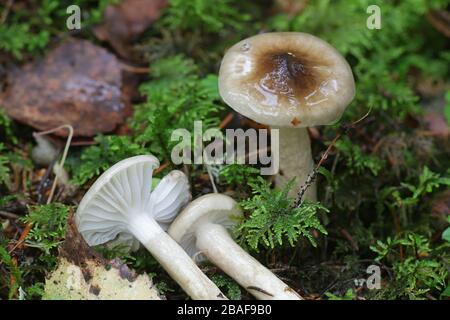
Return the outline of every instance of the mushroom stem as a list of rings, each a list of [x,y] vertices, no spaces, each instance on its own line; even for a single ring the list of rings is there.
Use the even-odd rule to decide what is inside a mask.
[[[279,130],[279,139],[278,148],[274,148],[272,152],[278,152],[279,154],[280,171],[275,180],[276,185],[282,187],[295,177],[294,187],[289,194],[293,196],[296,196],[300,188],[306,181],[308,176],[314,169],[314,163],[312,157],[311,146],[307,128],[275,128]],[[314,181],[308,188],[305,193],[305,199],[313,201],[317,201],[316,185]]]
[[[283,282],[254,258],[242,249],[231,237],[226,229],[221,225],[209,222],[202,222],[196,230],[196,246],[209,260],[215,264],[257,298],[261,300],[302,300],[301,296]]]
[[[194,262],[180,246],[160,227],[158,223],[147,214],[139,214],[134,217],[129,225],[130,231],[149,251],[168,273],[182,288],[193,300],[222,300],[226,298],[212,281],[198,268]]]

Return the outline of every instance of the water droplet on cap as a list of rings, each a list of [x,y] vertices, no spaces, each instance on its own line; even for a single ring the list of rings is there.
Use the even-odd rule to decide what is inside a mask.
[[[248,42],[244,42],[241,47],[241,50],[245,52],[249,50],[251,46]]]

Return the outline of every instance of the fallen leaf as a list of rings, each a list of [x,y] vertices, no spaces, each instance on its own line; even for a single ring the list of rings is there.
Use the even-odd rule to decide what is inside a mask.
[[[99,40],[104,41],[108,41],[111,45],[120,55],[125,57],[129,56],[127,45],[131,40],[148,28],[151,23],[155,21],[160,17],[162,9],[167,6],[167,0],[123,0],[116,4],[108,5],[103,13],[103,23],[94,29],[94,33]]]
[[[450,37],[450,11],[440,10],[432,10],[427,13],[427,15],[428,21],[432,24],[434,28],[447,37]]]
[[[66,239],[59,249],[59,259],[57,268],[46,278],[43,299],[46,300],[161,300],[161,297],[152,282],[151,278],[147,274],[138,275],[119,260],[115,259],[111,261],[106,260],[88,246],[77,230],[73,220],[73,215],[70,215],[68,227],[66,234]]]
[[[275,3],[276,6],[278,11],[288,14],[290,16],[295,16],[302,12],[303,10],[306,6],[308,2],[308,0],[276,0]]]
[[[117,58],[106,50],[87,41],[83,40],[72,39],[60,45],[53,50],[43,59],[26,65],[19,69],[15,69],[9,72],[6,89],[0,96],[0,104],[9,116],[19,121],[41,130],[47,130],[65,124],[73,125],[75,136],[92,136],[101,132],[109,132],[113,130],[121,123],[130,107],[128,99],[122,92],[122,82],[121,65]],[[56,133],[61,136],[67,135],[66,129]]]
[[[159,295],[150,278],[145,274],[136,276],[129,279],[122,276],[124,267],[129,270],[124,264],[119,267],[112,264],[106,265],[99,264],[93,260],[88,260],[83,267],[77,266],[63,258],[59,260],[58,266],[45,281],[43,300],[162,300]],[[84,277],[88,271],[90,277]]]

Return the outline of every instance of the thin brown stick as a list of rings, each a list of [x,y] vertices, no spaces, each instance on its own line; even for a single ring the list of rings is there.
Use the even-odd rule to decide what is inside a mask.
[[[164,169],[168,167],[169,163],[167,161],[163,163],[159,168],[155,169],[154,173],[155,175],[163,171]]]
[[[93,141],[75,141],[71,143],[71,146],[86,146],[97,145],[98,143],[98,142],[91,140]]]
[[[61,160],[59,164],[63,169],[63,167],[65,162],[68,154],[68,151],[70,147],[71,141],[73,137],[74,131],[73,127],[71,125],[65,124],[67,125],[63,125],[56,128],[33,134],[36,136],[46,135],[52,133],[53,133],[62,129],[67,129],[69,132],[66,143]],[[47,200],[47,204],[51,203],[56,188],[58,177],[55,175],[54,181],[52,187],[50,194]]]
[[[10,251],[9,249],[9,255],[22,245],[31,230],[32,226],[31,222],[30,224],[29,222],[24,229],[17,242],[13,247]]]
[[[127,72],[139,74],[147,74],[150,72],[150,68],[146,67],[139,67],[133,66],[123,63],[120,64],[120,65],[122,69],[123,70]]]
[[[215,183],[214,178],[212,174],[211,167],[210,165],[206,164],[205,166],[207,170],[208,176],[214,193],[218,193],[218,190]]]
[[[10,212],[0,210],[0,216],[4,217],[8,219],[18,219],[20,216]]]
[[[60,166],[63,167],[65,162],[73,135],[74,131],[72,125],[63,125],[56,128],[33,134],[36,136],[46,135],[63,129],[68,129],[69,133],[64,151],[60,162]],[[8,253],[11,253],[23,244],[27,236],[32,228],[32,224],[28,223],[25,228],[20,237],[18,241],[14,246]],[[56,188],[58,177],[55,175],[54,181],[52,187],[50,194],[47,200],[47,204],[50,204],[53,198],[54,193]]]

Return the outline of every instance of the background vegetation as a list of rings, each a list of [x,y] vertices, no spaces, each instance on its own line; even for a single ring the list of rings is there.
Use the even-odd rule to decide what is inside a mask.
[[[141,63],[150,65],[150,72],[140,84],[141,100],[134,103],[134,112],[128,120],[127,135],[97,135],[95,145],[71,149],[68,164],[72,183],[77,191],[60,196],[55,204],[43,205],[42,169],[37,168],[30,159],[30,150],[34,143],[30,130],[11,120],[0,110],[0,211],[14,213],[13,217],[0,216],[0,298],[40,299],[44,278],[56,265],[59,244],[63,241],[68,216],[94,179],[111,165],[126,157],[149,152],[168,163],[171,146],[169,138],[173,129],[182,127],[192,130],[193,120],[204,120],[204,126],[217,127],[231,110],[221,102],[217,89],[217,70],[226,48],[243,38],[265,31],[297,31],[308,32],[323,38],[335,46],[351,64],[357,84],[357,96],[338,125],[314,129],[312,136],[316,161],[345,124],[355,121],[371,110],[369,116],[358,126],[349,130],[334,145],[319,174],[319,203],[306,203],[294,210],[286,190],[276,190],[251,167],[237,166],[214,167],[212,171],[221,192],[227,192],[240,201],[247,215],[234,232],[244,247],[308,299],[444,299],[450,296],[450,232],[448,228],[450,209],[450,148],[448,136],[438,134],[423,120],[430,111],[438,111],[450,123],[449,63],[450,55],[448,38],[434,29],[426,17],[430,10],[448,8],[449,0],[407,0],[401,1],[351,0],[313,0],[300,10],[286,9],[277,1],[198,0],[194,1],[171,0],[160,19],[132,43]],[[0,25],[0,62],[19,64],[45,54],[52,43],[68,36],[65,26],[66,6],[79,3],[83,11],[83,30],[73,35],[95,41],[90,28],[101,21],[103,10],[109,1],[65,1],[43,0],[16,7]],[[181,291],[161,269],[148,253],[126,254],[116,250],[99,249],[108,259],[118,255],[138,271],[154,274],[160,290],[170,298],[186,298]],[[249,298],[248,294],[216,268],[207,265],[204,270],[232,298]],[[194,197],[211,191],[205,168],[201,166],[188,166]],[[367,278],[366,268],[373,264],[381,267],[382,289],[372,291],[354,281]],[[382,30],[368,30],[366,7],[376,3],[382,8]],[[33,225],[22,246],[16,246],[27,222]],[[160,176],[174,167],[169,164]]]

